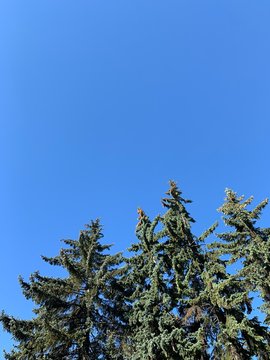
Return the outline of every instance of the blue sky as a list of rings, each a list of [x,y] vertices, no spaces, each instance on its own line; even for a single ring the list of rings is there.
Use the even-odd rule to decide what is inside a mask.
[[[0,157],[2,173],[0,179],[1,202],[0,209],[1,241],[0,264],[1,299],[0,308],[21,318],[30,317],[32,305],[23,298],[17,280],[19,273],[26,278],[37,269],[47,274],[54,274],[53,270],[43,264],[40,255],[55,255],[60,247],[60,239],[77,237],[79,230],[91,219],[100,217],[104,226],[105,242],[115,243],[114,251],[124,250],[135,239],[136,209],[140,205],[151,217],[162,211],[160,200],[167,188],[169,179],[175,179],[187,197],[195,202],[188,208],[197,222],[194,230],[199,233],[220,217],[216,211],[223,201],[225,187],[230,187],[242,194],[251,195],[258,201],[270,195],[269,183],[270,83],[270,1],[187,1],[179,0],[165,1],[155,0],[117,1],[2,0],[0,4]],[[6,334],[0,333],[1,340],[0,349],[9,347],[11,338]],[[266,225],[270,213],[268,208],[263,218]]]

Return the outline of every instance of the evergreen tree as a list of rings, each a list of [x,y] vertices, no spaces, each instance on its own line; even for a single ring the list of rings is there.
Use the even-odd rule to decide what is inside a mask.
[[[204,289],[196,301],[205,311],[205,317],[204,326],[206,330],[208,341],[208,345],[211,350],[211,359],[220,360],[236,360],[253,359],[255,355],[259,359],[268,359],[268,335],[266,327],[262,326],[256,317],[250,319],[249,315],[252,309],[252,300],[249,296],[249,292],[237,276],[228,274],[225,261],[220,260],[215,252],[206,254],[205,270],[202,276],[204,280]]]
[[[256,290],[253,280],[254,277],[251,271],[255,269],[246,265],[251,265],[249,258],[251,252],[259,250],[258,244],[252,243],[251,236],[251,230],[254,218],[258,218],[259,213],[266,203],[261,203],[252,213],[244,209],[249,205],[252,199],[247,200],[242,203],[243,197],[237,198],[235,193],[227,189],[225,203],[219,210],[225,214],[224,220],[226,225],[235,227],[236,231],[218,234],[218,237],[224,241],[220,242],[216,241],[209,245],[209,248],[214,250],[207,253],[208,260],[206,264],[206,269],[204,274],[205,284],[205,290],[201,297],[208,301],[210,306],[210,314],[212,342],[214,359],[238,360],[239,359],[253,359],[255,355],[259,359],[269,359],[269,335],[267,327],[261,325],[256,317],[251,318],[247,315],[252,312],[252,300],[249,295],[251,290]],[[231,274],[228,273],[228,266],[240,260],[245,264],[244,268]],[[229,256],[229,260],[220,260],[223,255]]]
[[[224,205],[219,209],[224,216],[224,221],[226,225],[231,227],[232,231],[220,234],[219,238],[225,242],[217,243],[219,254],[228,254],[230,257],[229,264],[241,261],[242,265],[238,272],[238,276],[245,282],[245,286],[250,290],[255,291],[259,291],[264,302],[263,308],[266,313],[266,323],[270,325],[270,233],[270,228],[262,228],[257,226],[257,222],[260,218],[263,210],[268,203],[268,199],[264,200],[253,209],[247,209],[253,200],[253,196],[245,200],[243,196],[238,197],[236,193],[227,188],[225,201]]]
[[[130,272],[129,281],[135,287],[131,298],[133,307],[130,318],[130,322],[133,333],[133,344],[134,350],[131,359],[181,359],[208,359],[204,334],[200,327],[200,320],[192,303],[192,299],[197,296],[201,290],[202,282],[199,275],[203,269],[203,256],[196,238],[191,234],[190,223],[194,221],[189,215],[184,204],[190,202],[181,198],[181,193],[172,181],[168,193],[169,197],[161,201],[167,210],[164,216],[158,216],[151,222],[143,211],[139,208],[139,221],[136,231],[139,242],[130,248],[136,254],[129,259]],[[155,231],[158,226],[159,230]]]
[[[121,347],[123,343],[126,308],[122,300],[121,280],[122,268],[118,266],[122,260],[121,253],[113,256],[108,254],[109,245],[101,245],[100,240],[102,236],[99,220],[91,222],[86,230],[82,231],[78,240],[64,240],[68,247],[61,250],[58,256],[52,258],[42,257],[45,261],[52,265],[59,265],[68,271],[68,278],[54,278],[42,276],[37,272],[31,275],[29,283],[20,278],[20,284],[27,299],[31,299],[38,305],[34,312],[36,316],[31,320],[20,320],[2,313],[1,320],[4,328],[13,335],[18,344],[10,353],[5,355],[6,359],[18,359],[22,360],[41,359],[80,359],[84,360],[111,359],[123,359]]]
[[[68,275],[63,278],[41,276],[39,272],[32,273],[29,282],[19,279],[24,295],[36,303],[35,316],[30,320],[21,320],[2,313],[0,320],[7,331],[11,333],[17,344],[4,358],[12,360],[57,359],[70,360],[247,360],[270,360],[270,336],[269,332],[270,312],[270,228],[257,227],[257,221],[267,203],[267,199],[253,209],[249,209],[252,198],[246,200],[227,189],[225,202],[220,209],[229,228],[228,232],[217,234],[218,239],[207,246],[203,243],[218,228],[216,223],[197,238],[193,233],[191,225],[194,221],[186,209],[189,200],[185,200],[175,183],[171,180],[169,190],[162,202],[166,210],[164,215],[158,215],[151,221],[142,209],[138,209],[139,219],[136,229],[137,242],[130,247],[131,255],[127,260],[120,254],[110,255],[111,245],[101,245],[102,231],[99,221],[93,221],[80,235],[78,240],[65,240],[65,246],[55,258],[42,257],[45,262],[65,269]],[[251,315],[252,309],[251,291],[259,291],[263,300],[266,316],[265,325]]]
[[[248,315],[252,310],[249,294],[244,282],[236,275],[229,275],[227,268],[227,262],[219,259],[219,250],[209,251],[203,251],[200,243],[216,229],[216,223],[198,239],[192,234],[190,224],[194,221],[187,212],[184,204],[190,202],[183,199],[180,192],[173,181],[168,194],[172,196],[163,200],[163,205],[168,209],[164,216],[158,216],[151,222],[144,212],[139,209],[139,222],[137,228],[138,244],[133,245],[131,249],[136,255],[129,260],[131,268],[130,277],[136,286],[133,296],[133,307],[130,319],[134,331],[133,340],[134,351],[132,359],[216,359],[229,360],[252,359],[255,355],[259,359],[268,359],[268,330],[258,322],[257,318],[250,319]],[[161,229],[155,232],[158,225]]]

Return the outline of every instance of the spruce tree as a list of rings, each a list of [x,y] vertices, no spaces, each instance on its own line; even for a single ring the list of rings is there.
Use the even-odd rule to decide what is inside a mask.
[[[174,182],[170,182],[169,197],[161,201],[167,210],[164,216],[159,215],[151,222],[143,211],[139,209],[139,221],[136,231],[139,242],[130,248],[136,254],[129,259],[130,272],[129,281],[134,285],[134,291],[131,298],[133,307],[130,318],[130,322],[133,332],[133,352],[132,359],[179,359],[208,359],[205,336],[200,328],[200,319],[191,300],[196,297],[201,290],[202,282],[199,276],[203,269],[203,256],[196,237],[191,234],[190,223],[194,221],[187,212],[184,204],[189,202],[181,197],[181,193]]]
[[[130,258],[124,259],[121,254],[110,255],[111,245],[101,245],[102,231],[99,221],[93,221],[80,235],[78,240],[64,240],[65,246],[55,258],[43,257],[44,261],[54,266],[60,266],[66,270],[67,276],[62,278],[41,276],[39,272],[32,273],[29,283],[20,278],[21,287],[27,299],[32,299],[36,305],[33,319],[21,320],[2,313],[0,320],[7,331],[11,333],[17,344],[5,358],[12,360],[56,359],[105,360],[232,360],[270,360],[270,336],[269,332],[270,312],[270,229],[259,227],[257,221],[267,203],[266,199],[253,209],[249,209],[253,198],[246,199],[227,189],[225,203],[219,208],[230,231],[214,235],[219,239],[206,246],[205,239],[216,231],[216,223],[197,238],[192,231],[193,219],[185,208],[190,200],[185,200],[175,183],[171,180],[169,190],[162,201],[166,214],[156,216],[152,221],[142,209],[138,209],[139,219],[136,229],[137,242],[130,247]],[[265,325],[250,315],[253,309],[251,291],[258,291],[263,299],[266,316]],[[232,271],[231,266],[236,263],[236,267]]]
[[[131,249],[136,254],[129,260],[130,268],[130,276],[132,283],[136,284],[132,299],[133,305],[130,320],[134,331],[133,336],[133,359],[190,359],[237,360],[258,358],[265,360],[269,358],[268,340],[269,336],[267,328],[261,325],[256,317],[252,318],[248,315],[252,309],[252,302],[245,284],[237,274],[231,275],[228,271],[228,262],[219,258],[220,252],[216,249],[209,251],[203,248],[201,242],[216,230],[217,224],[215,224],[197,239],[191,232],[192,219],[185,208],[185,204],[189,202],[183,199],[180,191],[172,181],[169,192],[170,197],[162,200],[167,212],[162,216],[158,216],[151,222],[142,210],[139,210],[139,222],[137,228],[138,243],[133,245]],[[216,248],[217,242],[211,246]]]
[[[263,310],[266,312],[266,323],[270,326],[270,234],[270,228],[263,228],[258,226],[257,223],[261,216],[261,213],[268,203],[268,199],[264,200],[252,209],[248,209],[253,200],[253,196],[245,200],[243,196],[239,196],[233,191],[227,188],[226,193],[225,203],[219,210],[224,216],[223,218],[226,225],[231,227],[231,231],[219,234],[219,238],[224,241],[216,244],[220,254],[228,254],[230,257],[229,264],[241,261],[242,265],[238,272],[239,277],[245,282],[245,286],[250,290],[259,292],[264,302]]]
[[[21,277],[20,282],[23,292],[27,299],[32,299],[38,306],[34,309],[35,317],[30,320],[20,320],[2,313],[1,321],[5,329],[11,333],[17,344],[10,354],[5,355],[6,359],[18,359],[22,360],[41,359],[78,359],[82,360],[113,359],[123,359],[121,348],[125,331],[125,316],[127,312],[122,299],[121,279],[122,269],[119,265],[122,261],[121,254],[109,255],[110,245],[101,245],[100,240],[103,236],[101,232],[101,226],[98,220],[92,222],[85,230],[81,232],[78,240],[65,240],[66,248],[61,249],[60,254],[54,258],[42,257],[48,264],[61,266],[66,269],[68,276],[64,278],[55,278],[42,276],[37,272],[32,274],[29,282],[25,282]]]
[[[232,360],[253,359],[255,355],[259,359],[268,359],[268,337],[267,328],[261,325],[256,317],[250,318],[249,315],[252,309],[252,300],[244,284],[236,275],[232,275],[228,273],[225,261],[219,259],[214,250],[212,253],[207,253],[204,272],[202,276],[204,283],[204,289],[196,301],[205,312],[204,323],[206,330],[211,359]]]
[[[207,258],[206,267],[204,275],[205,285],[205,290],[201,297],[209,303],[209,312],[211,315],[209,318],[211,328],[209,332],[211,335],[214,359],[238,360],[239,359],[253,359],[255,355],[257,359],[269,359],[269,333],[267,327],[261,325],[256,316],[252,318],[248,315],[252,312],[252,299],[250,296],[250,290],[257,290],[254,284],[252,271],[255,270],[249,259],[250,255],[253,251],[260,251],[258,245],[252,242],[251,232],[254,224],[254,218],[258,218],[260,211],[267,203],[262,203],[251,213],[244,208],[251,203],[251,198],[243,202],[243,197],[237,198],[236,194],[230,190],[225,191],[227,195],[224,205],[219,209],[225,215],[224,220],[226,225],[236,228],[232,231],[216,235],[223,241],[216,241],[209,245],[210,251],[206,254]],[[239,270],[231,274],[228,271],[228,266],[236,262],[237,260]],[[239,260],[243,261],[244,266],[241,270]],[[228,258],[224,260],[224,255]]]

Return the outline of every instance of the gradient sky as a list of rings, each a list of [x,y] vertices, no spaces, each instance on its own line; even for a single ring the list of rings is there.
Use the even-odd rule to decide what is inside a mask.
[[[100,217],[104,227],[105,241],[115,244],[113,252],[124,250],[135,240],[134,229],[137,221],[136,207],[141,206],[151,216],[163,211],[160,200],[167,188],[169,179],[176,180],[186,196],[195,202],[188,208],[197,221],[194,230],[198,234],[220,217],[216,210],[223,201],[225,188],[229,186],[241,194],[254,195],[257,202],[270,195],[269,146],[270,122],[270,1],[228,0],[214,1],[106,0],[0,0],[0,157],[1,167],[0,188],[1,194],[0,211],[1,241],[0,264],[1,289],[0,308],[13,315],[23,318],[31,317],[32,304],[24,299],[17,281],[19,273],[27,279],[30,273],[38,269],[44,274],[56,274],[55,270],[43,264],[40,255],[54,256],[61,247],[60,239],[77,237],[80,229],[91,219]],[[6,333],[0,332],[0,350],[10,347],[11,339]],[[263,218],[266,225],[270,212],[267,208]]]

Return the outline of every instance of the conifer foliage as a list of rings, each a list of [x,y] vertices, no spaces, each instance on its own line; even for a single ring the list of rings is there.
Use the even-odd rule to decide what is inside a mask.
[[[45,261],[52,265],[57,265],[66,269],[69,277],[62,279],[41,276],[37,271],[31,275],[29,283],[20,278],[20,283],[26,298],[31,299],[38,305],[34,312],[36,316],[33,320],[27,321],[18,320],[3,313],[1,318],[4,328],[12,334],[18,345],[10,354],[6,354],[6,359],[108,359],[121,359],[118,348],[121,344],[122,328],[125,311],[122,307],[121,298],[115,284],[121,275],[121,269],[119,265],[122,259],[120,254],[112,256],[105,253],[111,247],[107,245],[101,245],[100,241],[102,237],[101,228],[99,221],[93,221],[86,230],[82,231],[78,240],[64,240],[68,247],[61,250],[59,255],[53,258],[42,257]]]
[[[130,248],[136,254],[129,259],[131,283],[136,285],[132,296],[132,308],[130,316],[131,325],[134,330],[133,342],[134,350],[131,359],[201,359],[208,358],[206,353],[205,340],[201,334],[200,321],[197,316],[190,315],[197,310],[192,305],[191,301],[194,296],[198,296],[199,292],[202,288],[202,282],[200,276],[203,269],[203,255],[197,240],[192,234],[190,228],[190,223],[194,221],[189,215],[184,206],[189,201],[182,198],[181,193],[177,188],[175,183],[171,181],[171,187],[167,194],[170,198],[165,198],[162,202],[167,211],[163,216],[157,216],[152,223],[142,210],[139,210],[139,221],[136,231],[139,242]],[[155,231],[158,226],[159,230]]]
[[[78,240],[65,240],[65,246],[55,258],[43,257],[44,261],[54,266],[60,266],[66,270],[67,276],[62,278],[41,276],[39,272],[32,273],[29,282],[19,279],[25,298],[33,300],[36,304],[32,320],[21,320],[2,312],[0,319],[5,330],[12,334],[15,344],[13,351],[4,354],[6,359],[30,360],[34,359],[129,360],[270,360],[270,229],[258,227],[257,222],[268,200],[251,209],[252,197],[246,200],[231,190],[226,190],[225,202],[220,208],[224,222],[229,228],[228,232],[218,233],[216,223],[199,236],[195,236],[192,230],[193,219],[187,210],[188,200],[184,199],[175,182],[171,181],[169,190],[162,202],[165,212],[151,220],[142,209],[138,209],[138,223],[136,227],[137,242],[131,246],[129,256],[125,259],[121,254],[111,255],[111,246],[101,244],[102,230],[98,220],[92,222],[80,234]],[[262,299],[265,323],[253,315],[252,295],[255,290]],[[233,263],[235,271],[230,270]],[[209,241],[209,234],[214,241]]]

